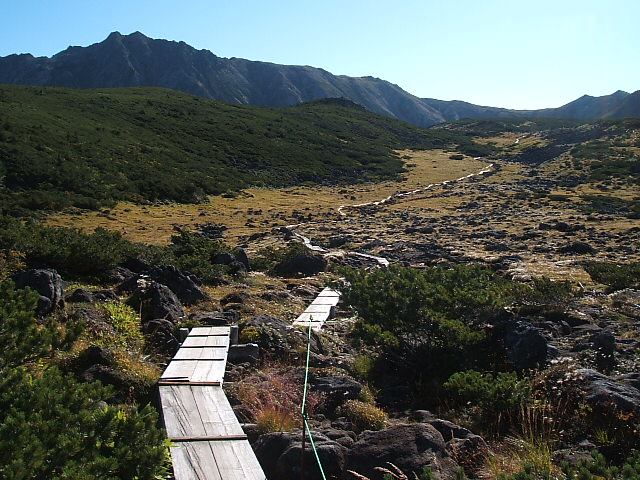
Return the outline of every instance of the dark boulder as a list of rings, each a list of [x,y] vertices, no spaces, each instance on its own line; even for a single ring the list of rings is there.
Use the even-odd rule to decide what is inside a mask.
[[[83,371],[79,376],[79,381],[86,383],[91,383],[97,381],[107,386],[112,386],[118,390],[122,388],[124,384],[123,380],[115,369],[109,366],[100,364],[96,364]]]
[[[111,284],[117,284],[121,283],[135,275],[135,273],[130,270],[126,268],[121,266],[108,271],[103,275],[104,280]]]
[[[190,315],[190,319],[197,323],[198,325],[209,326],[223,326],[235,324],[240,320],[240,313],[234,310],[223,312],[213,312],[195,313]]]
[[[373,480],[383,480],[383,472],[375,470],[375,467],[384,467],[388,463],[392,463],[410,476],[414,472],[419,475],[425,466],[429,466],[436,478],[443,479],[453,478],[458,465],[446,452],[446,445],[440,432],[430,424],[405,424],[392,426],[388,429],[376,432],[368,431],[364,432],[350,449],[347,460],[347,469],[354,471]]]
[[[150,280],[166,286],[178,297],[183,304],[188,305],[192,305],[201,301],[208,300],[209,296],[198,286],[194,276],[187,275],[171,265],[150,267],[142,273],[131,277],[126,280],[118,286],[118,292],[123,293],[128,292],[132,292],[144,287]]]
[[[252,296],[248,292],[238,291],[236,292],[232,292],[226,295],[220,300],[220,304],[224,306],[228,304],[242,304]]]
[[[239,333],[242,339],[242,333],[244,329],[251,327],[258,333],[258,337],[255,341],[262,350],[266,351],[275,356],[280,357],[291,355],[296,355],[296,348],[307,345],[307,334],[302,330],[293,326],[287,322],[281,319],[267,315],[260,314],[242,322]],[[311,347],[313,351],[323,353],[322,344],[319,337],[312,331],[311,340]]]
[[[97,290],[92,292],[94,300],[98,302],[119,301],[120,300],[117,294],[113,290],[109,289],[103,289]]]
[[[300,477],[301,470],[302,436],[301,432],[291,433],[281,432],[283,433],[271,433],[260,436],[253,446],[256,455],[267,477],[271,480],[289,480]],[[327,478],[342,478],[346,461],[347,448],[319,432],[312,432],[316,449]],[[321,480],[322,476],[308,438],[307,439],[304,454],[304,479],[309,480]]]
[[[593,413],[597,415],[618,414],[632,414],[636,415],[640,414],[640,390],[634,387],[632,382],[621,383],[612,378],[591,369],[578,369],[575,373],[579,380],[579,386],[584,392],[587,405],[593,409]]]
[[[236,260],[234,256],[234,255],[231,254],[226,252],[222,252],[217,254],[211,260],[213,264],[222,265],[228,265],[232,263],[232,262]]]
[[[578,242],[573,242],[566,245],[558,249],[559,253],[568,254],[577,254],[581,255],[588,254],[592,254],[596,252],[594,248],[585,242],[577,241]]]
[[[310,276],[315,275],[326,270],[328,266],[328,261],[321,255],[305,254],[295,256],[276,265],[273,271],[280,276],[297,276],[295,275]]]
[[[80,288],[73,291],[71,295],[66,298],[66,301],[70,303],[94,303],[94,299],[93,294],[91,291],[84,289]]]
[[[141,318],[143,322],[161,318],[170,320],[173,323],[179,323],[185,314],[183,307],[176,295],[166,286],[162,284],[154,282],[146,283],[145,287],[139,289],[125,302],[141,314]]]
[[[335,411],[337,407],[343,404],[345,401],[358,398],[363,388],[362,384],[348,377],[328,376],[330,377],[311,378],[311,383],[313,391],[323,394],[323,411],[331,413]]]
[[[113,290],[106,289],[102,290],[91,291],[79,288],[73,291],[71,295],[67,297],[66,301],[72,303],[89,303],[113,301],[118,302],[119,298]]]
[[[159,319],[154,319],[147,322],[143,325],[143,332],[149,343],[150,343],[158,350],[168,355],[174,355],[179,347],[179,343],[174,334],[174,324],[168,319],[161,318]]]
[[[86,368],[90,366],[97,365],[114,366],[114,356],[110,350],[96,345],[91,345],[80,353],[77,360]]]
[[[546,339],[538,329],[528,323],[519,321],[514,321],[507,324],[504,340],[504,345],[508,356],[517,370],[538,368],[544,366],[547,360],[548,350],[548,343]]]
[[[236,261],[241,263],[246,271],[250,271],[250,262],[245,250],[242,248],[237,248],[234,255]]]
[[[188,276],[172,265],[166,265],[164,266],[155,266],[148,270],[148,274],[153,280],[166,286],[173,291],[183,304],[190,305],[209,299],[209,297],[196,283],[193,276]]]
[[[40,296],[38,300],[37,315],[41,317],[46,315],[56,309],[64,307],[63,286],[63,281],[56,271],[51,269],[33,269],[20,272],[11,277],[14,282],[17,289],[29,288],[37,292]]]
[[[475,478],[478,471],[484,464],[484,460],[489,452],[489,448],[486,442],[481,436],[474,434],[465,428],[446,420],[440,419],[431,419],[426,422],[435,427],[441,433],[446,444],[446,452],[460,465],[464,467],[465,471],[471,478]]]

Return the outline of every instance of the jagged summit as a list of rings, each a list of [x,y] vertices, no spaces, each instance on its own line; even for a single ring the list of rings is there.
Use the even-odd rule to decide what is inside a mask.
[[[30,54],[0,56],[0,83],[13,84],[83,88],[139,86],[153,86],[169,88],[204,97],[233,103],[277,107],[283,107],[322,98],[346,98],[374,112],[423,126],[464,118],[543,116],[592,119],[617,116],[619,111],[634,116],[640,115],[631,105],[624,108],[620,106],[630,94],[620,91],[604,97],[584,96],[558,109],[528,110],[514,110],[476,105],[461,101],[445,101],[428,98],[419,98],[405,91],[397,85],[372,76],[354,77],[333,75],[325,70],[309,66],[282,65],[236,58],[221,58],[207,50],[198,50],[183,42],[149,38],[139,31],[126,35],[114,30],[104,41],[86,47],[72,46],[51,57],[34,57]]]

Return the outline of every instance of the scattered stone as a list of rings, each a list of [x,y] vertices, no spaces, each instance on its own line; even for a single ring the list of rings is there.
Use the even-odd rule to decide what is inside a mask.
[[[385,430],[373,432],[365,431],[349,451],[347,462],[347,469],[357,472],[373,480],[383,480],[383,474],[374,467],[385,466],[387,462],[392,463],[410,476],[414,473],[420,474],[424,466],[429,466],[437,479],[444,479],[453,478],[458,465],[447,453],[445,442],[440,432],[430,424],[403,424],[393,426]]]
[[[172,356],[176,353],[179,347],[178,339],[175,336],[175,326],[170,320],[163,318],[158,319],[154,319],[147,322],[143,325],[143,333],[148,339],[157,349],[166,354]]]
[[[332,413],[347,400],[358,398],[363,388],[362,384],[348,377],[328,376],[328,377],[311,378],[311,384],[314,391],[323,394],[324,398],[322,412]]]
[[[63,280],[54,269],[33,269],[20,272],[11,277],[14,282],[17,289],[30,288],[39,294],[38,304],[36,312],[39,317],[43,317],[55,310],[64,306],[63,287]]]
[[[276,265],[274,269],[275,273],[280,276],[297,276],[295,275],[310,276],[315,275],[326,270],[329,262],[321,255],[307,254],[303,254],[301,255],[297,255]]]
[[[592,254],[596,253],[596,250],[586,242],[576,241],[578,242],[573,242],[566,245],[558,249],[559,253],[566,254],[577,254],[579,255]]]
[[[174,293],[165,285],[155,282],[149,282],[145,286],[140,288],[125,302],[140,313],[143,322],[155,319],[166,319],[175,324],[179,323],[185,315],[183,307],[180,301]]]
[[[517,370],[540,368],[546,364],[548,352],[548,343],[546,339],[539,330],[532,325],[521,321],[515,321],[507,324],[504,340],[504,344],[509,358],[514,364],[514,366]]]
[[[253,446],[254,450],[267,478],[271,480],[289,480],[300,477],[301,469],[300,459],[302,451],[302,436],[301,432],[291,433],[282,432],[262,435]],[[317,453],[323,466],[327,478],[341,478],[345,469],[347,448],[319,432],[312,432]],[[308,438],[307,439],[304,454],[304,479],[309,480],[321,480],[322,478],[317,462]]]

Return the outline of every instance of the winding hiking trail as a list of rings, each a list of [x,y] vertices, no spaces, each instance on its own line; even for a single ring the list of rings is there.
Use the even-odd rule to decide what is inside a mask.
[[[401,199],[431,190],[437,187],[455,184],[474,177],[489,174],[496,165],[492,163],[475,173],[472,173],[453,180],[446,180],[442,182],[429,184],[425,187],[409,191],[392,194],[381,200],[351,205],[342,205],[337,208],[338,213],[344,218],[348,216],[344,209],[358,209],[373,206],[377,206],[385,204],[395,199]],[[390,263],[386,258],[364,253],[341,250],[329,250],[312,243],[309,237],[305,236],[297,231],[296,229],[306,224],[304,222],[299,224],[289,225],[286,227],[292,235],[301,240],[306,247],[312,251],[327,255],[355,256],[376,261],[380,267],[388,267]],[[477,157],[473,160],[480,160],[481,157]]]

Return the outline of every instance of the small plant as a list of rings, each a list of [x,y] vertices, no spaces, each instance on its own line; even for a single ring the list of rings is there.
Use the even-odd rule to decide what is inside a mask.
[[[140,347],[144,342],[144,338],[140,330],[141,321],[139,315],[129,306],[125,304],[117,302],[106,302],[99,305],[99,308],[108,313],[108,320],[120,335],[120,339],[116,342],[130,347],[135,346]]]
[[[301,408],[303,395],[303,387],[298,376],[293,371],[277,365],[271,365],[236,384],[230,389],[230,393],[245,406],[250,414],[249,420],[255,421],[261,433],[266,433],[280,431],[288,431],[302,426]],[[308,414],[312,413],[322,400],[322,396],[312,391],[308,391],[306,399],[306,410]]]
[[[256,327],[250,326],[246,326],[248,327],[243,328],[239,335],[239,343],[255,343],[259,340],[260,336],[260,331]]]
[[[338,408],[337,414],[344,416],[351,422],[355,431],[360,432],[366,430],[380,430],[384,428],[388,419],[387,414],[382,410],[371,403],[367,403],[357,400],[348,400]]]
[[[526,378],[519,379],[515,372],[501,372],[496,375],[490,374],[485,374],[472,370],[454,373],[443,385],[444,390],[448,395],[448,401],[455,410],[466,411],[474,421],[474,428],[478,428],[487,434],[492,435],[504,433],[519,423],[519,413],[522,407],[530,401],[531,391],[530,381]]]

